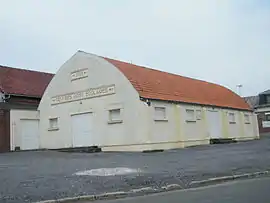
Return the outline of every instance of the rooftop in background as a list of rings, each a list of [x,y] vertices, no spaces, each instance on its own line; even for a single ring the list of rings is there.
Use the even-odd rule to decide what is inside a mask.
[[[47,86],[51,80],[54,75],[54,74],[35,71],[23,69],[7,67],[8,66],[1,66],[0,64],[0,91],[4,92],[5,93],[15,95],[19,95],[31,97],[36,97],[41,98]]]
[[[249,104],[252,109],[253,109],[259,105],[259,96],[250,96],[246,97],[243,97],[248,104]]]
[[[268,94],[270,95],[270,89],[268,90],[267,90],[263,92],[259,93],[260,95],[264,94],[267,95],[265,94],[269,95]]]

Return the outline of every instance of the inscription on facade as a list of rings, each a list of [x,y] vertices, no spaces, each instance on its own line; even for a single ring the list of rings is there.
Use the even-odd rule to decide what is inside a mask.
[[[86,90],[70,93],[62,95],[58,95],[51,98],[51,104],[54,105],[64,103],[81,100],[108,95],[115,94],[115,85],[106,85],[108,86],[103,86],[95,88],[91,88]]]
[[[71,76],[71,81],[81,79],[87,77],[88,77],[88,69],[80,69],[82,70],[78,70],[71,73],[70,78]]]

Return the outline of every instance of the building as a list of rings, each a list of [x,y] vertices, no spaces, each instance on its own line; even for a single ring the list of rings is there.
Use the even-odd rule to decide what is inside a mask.
[[[255,96],[245,97],[246,102],[250,104],[251,107],[258,116],[258,122],[259,130],[260,134],[270,134],[270,90],[268,90],[261,93],[257,96]]]
[[[40,113],[40,147],[49,149],[98,146],[104,151],[137,151],[178,148],[196,145],[209,144],[210,140],[221,139],[233,139],[240,140],[255,139],[259,137],[257,121],[256,117],[245,100],[230,90],[220,85],[164,72],[90,54],[79,51],[60,68],[48,86],[43,96],[38,109]]]
[[[39,113],[36,111],[43,93],[53,76],[53,74],[14,68],[4,66],[0,66],[0,152],[5,152],[13,150],[26,149],[32,149],[31,144],[35,143],[35,148],[39,148],[38,140],[38,133]]]

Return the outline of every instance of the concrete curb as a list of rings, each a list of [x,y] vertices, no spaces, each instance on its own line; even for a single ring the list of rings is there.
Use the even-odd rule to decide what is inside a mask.
[[[171,185],[164,186],[160,188],[147,187],[134,189],[127,191],[109,192],[96,195],[87,195],[83,196],[71,197],[64,198],[52,200],[48,200],[36,202],[37,203],[66,203],[80,201],[87,201],[106,200],[117,199],[140,194],[140,193],[144,195],[149,194],[160,192],[164,192],[176,190],[184,189],[181,185],[177,184],[169,184]],[[212,178],[206,180],[198,181],[192,181],[189,186],[189,188],[193,188],[200,187],[207,185],[229,181],[234,180],[249,178],[254,178],[267,175],[270,175],[270,171],[261,171],[263,172],[258,172],[242,174],[238,175],[227,176]]]
[[[109,192],[96,195],[89,195],[73,197],[64,198],[52,200],[48,200],[36,202],[37,203],[67,203],[72,202],[85,200],[83,201],[89,201],[104,200],[117,199],[142,193],[143,194],[149,194],[159,192],[171,191],[174,190],[183,189],[180,185],[176,184],[169,184],[171,185],[164,186],[160,188],[146,187],[142,188],[134,189],[127,191]]]
[[[197,181],[193,181],[190,183],[190,187],[199,187],[211,184],[223,182],[228,181],[236,180],[240,179],[253,178],[270,174],[270,171],[263,171],[261,172],[247,173],[243,174],[227,176],[212,178],[205,180]]]

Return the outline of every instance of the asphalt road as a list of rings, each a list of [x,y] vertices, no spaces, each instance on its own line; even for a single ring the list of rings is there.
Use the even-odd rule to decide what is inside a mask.
[[[184,190],[177,191],[157,194],[153,195],[123,199],[108,201],[99,201],[96,203],[139,203],[166,203],[164,202],[173,203],[235,203],[269,203],[270,198],[270,194],[269,190],[270,186],[270,178],[260,178],[262,179],[257,179],[243,180],[227,183],[211,186],[200,188]]]
[[[42,200],[55,199],[85,195],[101,194],[105,192],[128,191],[135,188],[148,187],[153,187],[157,188],[169,184],[179,184],[184,188],[189,188],[190,181],[199,180],[204,180],[209,178],[223,176],[269,170],[270,168],[270,138],[265,138],[260,140],[230,144],[201,146],[175,150],[171,150],[158,153],[97,153],[93,154],[83,153],[70,153],[51,151],[29,152],[17,152],[0,154],[0,202],[10,203],[31,202]],[[78,171],[102,168],[113,168],[116,167],[125,167],[133,169],[140,169],[140,172],[123,175],[99,177],[101,176],[77,176],[73,174]]]

